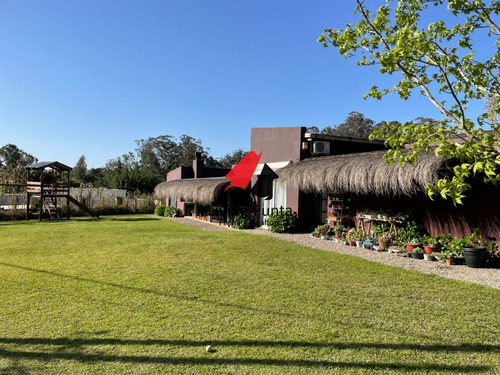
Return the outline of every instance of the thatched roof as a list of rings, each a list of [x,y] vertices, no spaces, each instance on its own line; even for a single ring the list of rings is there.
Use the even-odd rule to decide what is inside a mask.
[[[370,194],[392,196],[412,195],[424,191],[426,183],[435,183],[439,178],[439,170],[445,163],[445,159],[437,158],[431,154],[422,154],[414,166],[406,164],[400,167],[398,163],[387,164],[383,158],[385,151],[376,151],[363,153],[324,156],[306,159],[283,168],[277,171],[280,178],[288,181],[302,191],[318,193],[343,193]]]
[[[204,205],[208,205],[213,202],[224,188],[230,184],[230,181],[224,177],[219,177],[215,178],[204,178],[184,179],[169,181],[158,184],[155,188],[154,193],[161,198],[167,198],[171,196],[175,196],[187,202],[192,202]]]

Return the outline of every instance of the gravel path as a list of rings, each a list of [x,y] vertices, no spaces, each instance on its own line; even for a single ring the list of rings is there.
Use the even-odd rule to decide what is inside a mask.
[[[284,241],[291,242],[317,249],[355,256],[363,259],[409,270],[412,270],[424,273],[437,275],[446,278],[470,282],[500,289],[500,269],[484,268],[471,268],[464,265],[458,265],[448,266],[442,263],[418,260],[385,252],[375,252],[360,248],[335,243],[331,241],[327,241],[312,237],[308,234],[283,234],[270,232],[264,229],[258,229],[251,230],[245,230],[244,232],[260,235],[267,235]],[[200,221],[190,217],[184,217],[182,218],[171,218],[171,220],[187,225],[209,231],[220,231],[235,230],[225,226],[207,222]]]

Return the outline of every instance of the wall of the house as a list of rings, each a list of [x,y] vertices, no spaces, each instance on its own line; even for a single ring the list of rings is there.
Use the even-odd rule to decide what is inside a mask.
[[[251,133],[251,150],[259,154],[261,151],[262,153],[259,163],[266,163],[290,161],[297,162],[303,159],[305,154],[301,149],[301,145],[306,131],[306,127],[282,127],[280,128],[252,128]],[[298,212],[299,208],[299,193],[298,189],[292,186],[287,186],[287,207]]]
[[[301,160],[301,142],[305,133],[306,129],[305,127],[283,127],[279,128],[251,128],[251,150],[258,154],[262,152],[260,163],[264,163],[290,161],[296,162]]]
[[[326,141],[330,142],[330,154],[341,154],[372,151],[377,150],[384,149],[383,143],[377,143],[361,142],[355,139],[335,140],[327,136],[315,135],[307,141],[305,137],[306,127],[286,127],[284,128],[252,128],[251,135],[251,150],[257,153],[263,152],[259,163],[265,163],[289,161],[296,162],[312,156],[310,155],[311,142],[318,141]],[[299,193],[298,189],[292,185],[287,185],[287,208],[290,208],[298,213],[298,220],[299,230],[308,230],[319,224],[318,220],[318,205],[321,198],[312,194]],[[302,142],[306,140],[309,145],[307,149],[302,149]]]
[[[167,173],[166,180],[166,181],[170,181],[189,178],[194,178],[193,168],[189,167],[181,166]]]

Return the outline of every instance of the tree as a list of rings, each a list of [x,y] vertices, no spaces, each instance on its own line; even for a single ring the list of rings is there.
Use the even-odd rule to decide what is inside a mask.
[[[230,153],[228,153],[222,157],[218,159],[218,161],[221,167],[230,169],[240,161],[242,160],[244,156],[248,153],[248,151],[244,151],[241,149],[237,149]]]
[[[103,183],[102,185],[102,180],[104,176],[104,168],[92,168],[87,171],[86,175],[86,179],[85,181],[93,184],[94,186],[99,187],[104,187]]]
[[[381,73],[399,77],[397,82],[390,88],[372,87],[364,96],[379,99],[390,93],[396,93],[405,101],[417,92],[426,96],[445,118],[437,124],[429,122],[386,123],[372,134],[372,138],[382,138],[390,148],[385,157],[387,162],[401,162],[414,163],[421,152],[431,152],[434,144],[436,155],[459,160],[450,176],[442,179],[428,189],[430,197],[438,193],[444,198],[451,197],[455,204],[461,204],[464,192],[470,188],[468,178],[476,174],[483,176],[485,181],[495,183],[500,182],[500,128],[497,117],[500,107],[500,51],[498,44],[500,29],[494,18],[500,13],[499,0],[388,0],[373,13],[366,6],[364,0],[357,0],[356,11],[360,18],[356,25],[350,24],[343,29],[326,29],[318,40],[325,47],[332,45],[346,58],[355,58],[360,66],[378,66]],[[469,105],[477,101],[487,101],[487,108],[477,116],[471,113]],[[490,56],[481,56],[476,51],[479,45],[483,48],[488,47]],[[423,20],[433,16],[436,20],[426,25]],[[414,144],[410,150],[403,149],[406,144]],[[451,20],[446,24],[443,18]]]
[[[150,169],[152,173],[154,173],[164,178],[167,172],[180,166],[190,166],[196,156],[196,152],[201,152],[203,158],[208,158],[208,153],[203,147],[201,141],[187,135],[182,135],[178,143],[173,136],[166,135],[155,137],[151,137],[147,139],[141,139],[135,142],[137,145],[136,152],[140,160],[141,167]]]
[[[344,122],[337,126],[328,126],[321,130],[321,134],[325,134],[341,136],[367,138],[373,131],[376,127],[375,123],[372,119],[367,118],[362,114],[358,112],[352,111],[344,121]]]
[[[87,168],[86,159],[84,155],[82,155],[78,160],[73,169],[73,178],[76,182],[81,184],[82,183],[86,181]]]
[[[23,151],[13,144],[8,144],[0,148],[0,182],[9,183],[20,183],[25,177],[24,166],[37,162],[37,160],[34,156]]]
[[[19,167],[19,166],[23,167],[27,165],[32,164],[38,160],[32,155],[27,153],[20,149],[14,144],[8,144],[0,148],[0,167],[3,168],[13,169]]]
[[[316,126],[310,126],[312,127],[307,127],[306,132],[311,133],[320,133],[320,131],[318,127]]]

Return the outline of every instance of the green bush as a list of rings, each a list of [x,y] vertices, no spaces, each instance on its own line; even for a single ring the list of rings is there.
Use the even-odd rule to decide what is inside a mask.
[[[173,206],[166,206],[164,210],[164,216],[171,217],[173,217],[181,212],[177,207]]]
[[[407,244],[420,240],[421,236],[422,236],[423,230],[422,226],[413,221],[409,221],[403,226],[397,229],[397,234],[395,240],[396,245],[404,247]]]
[[[273,232],[284,233],[291,233],[295,231],[296,223],[297,219],[295,211],[286,210],[288,211],[272,212],[269,216],[267,222],[268,230]]]
[[[164,216],[165,214],[166,206],[164,205],[157,205],[154,210],[154,214],[160,216]]]
[[[251,229],[255,228],[255,220],[254,216],[249,215],[245,214],[239,214],[235,216],[233,221],[235,229]]]

